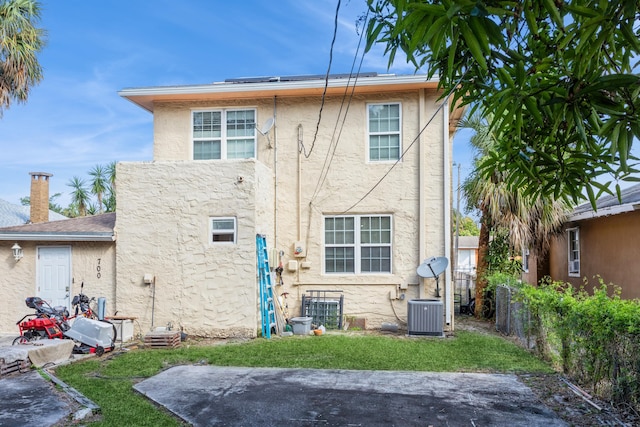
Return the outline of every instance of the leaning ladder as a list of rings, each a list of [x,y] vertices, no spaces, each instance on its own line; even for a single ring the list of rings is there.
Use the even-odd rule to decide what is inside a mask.
[[[257,259],[259,275],[260,303],[262,334],[263,337],[270,338],[272,331],[276,329],[276,323],[272,277],[270,272],[267,248],[266,245],[266,237],[257,233],[256,237]]]

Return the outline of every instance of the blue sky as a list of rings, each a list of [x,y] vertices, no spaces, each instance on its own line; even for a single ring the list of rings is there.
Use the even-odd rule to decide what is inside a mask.
[[[84,0],[42,0],[42,26],[47,32],[47,45],[39,57],[44,70],[44,79],[32,92],[26,104],[14,104],[0,120],[0,198],[19,205],[19,198],[29,195],[30,171],[51,172],[50,194],[63,193],[56,201],[66,207],[69,203],[69,181],[74,175],[88,180],[88,171],[98,164],[105,165],[112,161],[139,161],[152,159],[152,115],[118,96],[117,92],[123,88],[208,83],[235,77],[322,74],[327,71],[337,0],[223,1],[201,0],[113,0],[96,2]],[[356,24],[357,18],[366,11],[365,0],[342,0],[336,43],[333,52],[332,73],[347,73],[351,69],[359,39]],[[374,71],[382,73],[412,74],[414,69],[401,58],[388,70],[387,61],[379,47],[365,56],[361,71]],[[462,176],[468,173],[471,154],[467,148],[468,135],[463,134],[454,140],[454,159],[462,164]]]

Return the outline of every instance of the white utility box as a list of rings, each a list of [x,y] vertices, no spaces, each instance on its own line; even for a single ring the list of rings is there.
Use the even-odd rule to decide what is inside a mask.
[[[133,321],[130,319],[109,319],[115,327],[117,332],[117,336],[116,343],[125,343],[130,341],[133,339],[134,331]]]

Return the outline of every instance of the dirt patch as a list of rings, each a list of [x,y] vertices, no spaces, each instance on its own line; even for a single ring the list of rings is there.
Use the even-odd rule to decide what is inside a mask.
[[[559,374],[519,375],[520,380],[530,388],[540,401],[555,412],[561,418],[572,426],[633,426],[640,425],[640,417],[631,410],[624,407],[614,407],[593,397],[583,397],[573,391],[569,384],[581,390],[579,385],[573,383]],[[479,320],[471,316],[460,316],[455,319],[456,330],[467,330],[485,334],[500,336],[506,339],[511,339],[496,331],[494,322]]]

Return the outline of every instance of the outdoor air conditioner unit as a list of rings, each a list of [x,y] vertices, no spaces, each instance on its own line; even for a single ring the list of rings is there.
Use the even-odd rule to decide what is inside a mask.
[[[442,301],[438,299],[416,299],[408,301],[408,314],[407,318],[408,328],[408,335],[443,336],[444,318],[444,311]]]

